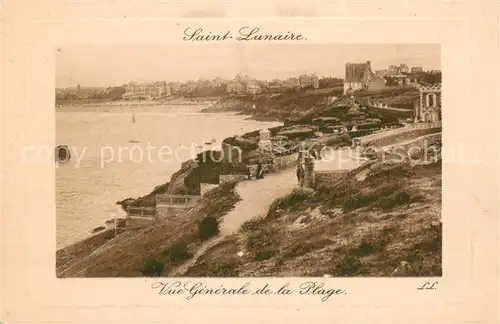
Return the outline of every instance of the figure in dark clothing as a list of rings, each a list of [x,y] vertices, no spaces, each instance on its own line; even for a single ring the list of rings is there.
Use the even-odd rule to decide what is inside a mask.
[[[315,160],[318,159],[316,152],[316,150],[314,147],[310,152],[310,154]]]
[[[304,169],[302,164],[299,164],[297,167],[296,173],[298,182],[301,187],[303,183],[304,173]]]
[[[258,179],[262,179],[264,178],[264,174],[262,166],[260,162],[259,162],[257,166],[256,177]]]

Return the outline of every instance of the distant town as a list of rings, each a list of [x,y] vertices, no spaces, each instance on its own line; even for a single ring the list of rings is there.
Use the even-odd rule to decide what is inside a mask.
[[[269,80],[258,80],[247,75],[238,74],[232,79],[217,77],[211,80],[206,79],[192,80],[182,82],[158,81],[131,81],[127,84],[118,86],[100,87],[91,87],[83,85],[65,88],[56,88],[56,104],[60,105],[77,101],[154,100],[159,100],[177,97],[215,97],[227,95],[260,95],[302,91],[300,90],[330,89],[333,95],[341,95],[353,91],[363,90],[372,91],[382,90],[386,88],[441,83],[441,70],[426,70],[420,66],[409,67],[407,64],[391,65],[385,68],[375,69],[369,60],[368,62],[345,63],[345,78],[331,77],[319,77],[313,72],[292,77],[282,80],[277,79]]]

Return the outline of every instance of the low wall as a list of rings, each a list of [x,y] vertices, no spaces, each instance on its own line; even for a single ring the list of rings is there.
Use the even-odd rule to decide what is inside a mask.
[[[153,223],[156,219],[154,216],[128,216],[126,220],[126,224],[127,228],[133,228],[144,227],[149,225]]]
[[[247,175],[241,174],[234,174],[232,175],[219,175],[219,184],[221,184],[233,182],[239,182],[247,179]]]
[[[185,205],[160,205],[156,207],[156,216],[159,218],[174,217],[178,215],[183,213],[189,206]]]
[[[285,169],[296,166],[299,154],[298,152],[293,154],[285,156],[279,157],[275,157],[273,161],[273,171],[277,171]]]
[[[253,179],[254,178],[258,175],[257,174],[258,165],[256,164],[246,166],[249,168],[250,175]],[[270,173],[275,172],[274,165],[272,164],[262,164],[262,168],[265,173]]]
[[[385,151],[396,155],[403,155],[410,158],[415,158],[420,157],[424,150],[429,149],[439,143],[442,139],[442,133],[435,133],[422,136],[412,140],[394,145],[389,146],[384,148]]]
[[[334,184],[338,181],[344,176],[349,173],[350,170],[337,170],[333,171],[315,171],[314,178],[315,185],[316,187],[325,185],[330,186]]]
[[[363,146],[364,145],[369,144],[374,141],[390,137],[391,136],[405,133],[417,130],[432,129],[441,129],[441,122],[437,122],[433,123],[419,123],[413,124],[400,128],[393,129],[375,133],[368,135],[362,136],[357,138]]]
[[[408,141],[413,139],[419,137],[430,134],[439,133],[443,130],[440,126],[435,128],[415,129],[410,129],[407,131],[395,134],[382,137],[378,139],[366,142],[362,140],[362,145],[366,145],[380,147],[395,145],[399,143]]]
[[[219,187],[219,185],[217,184],[201,183],[200,186],[200,195],[202,196],[206,193],[214,189]]]

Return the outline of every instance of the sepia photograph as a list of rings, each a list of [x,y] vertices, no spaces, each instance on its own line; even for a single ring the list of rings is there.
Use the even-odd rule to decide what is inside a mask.
[[[28,149],[24,158],[38,160],[55,150],[56,204],[56,278],[161,277],[442,277],[442,159],[456,157],[442,153],[441,47],[437,44],[242,44],[100,45],[70,45],[58,47],[55,53],[55,89],[56,147]]]

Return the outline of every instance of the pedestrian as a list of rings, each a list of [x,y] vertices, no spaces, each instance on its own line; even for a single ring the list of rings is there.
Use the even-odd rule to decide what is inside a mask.
[[[263,179],[263,170],[262,166],[260,162],[258,162],[256,176],[257,174],[257,179]]]
[[[297,167],[296,174],[299,185],[300,186],[302,186],[303,182],[304,172],[303,165],[301,164],[300,163]]]

